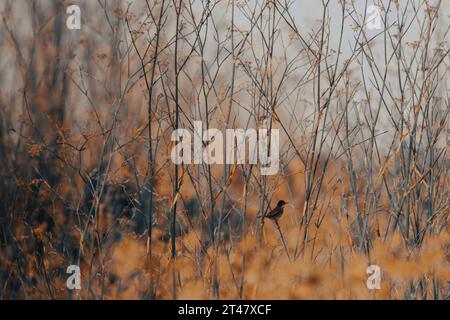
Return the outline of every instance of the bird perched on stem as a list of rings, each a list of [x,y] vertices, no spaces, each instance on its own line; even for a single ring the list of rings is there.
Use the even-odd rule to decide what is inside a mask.
[[[287,202],[283,200],[279,200],[281,201],[278,201],[277,206],[272,210],[264,215],[265,218],[268,218],[276,222],[277,223],[279,219],[282,215],[284,211],[284,207],[287,203]],[[261,214],[260,216],[257,217],[261,217]]]
[[[281,217],[284,211],[284,207],[287,203],[287,202],[283,200],[279,200],[281,201],[278,201],[277,206],[272,210],[264,215],[264,218],[268,218],[274,222],[280,234],[280,237],[285,250],[287,256],[290,262],[291,260],[287,246],[282,232],[279,224],[278,221]],[[264,225],[264,220],[262,219],[260,224]],[[257,217],[262,218],[262,214]]]

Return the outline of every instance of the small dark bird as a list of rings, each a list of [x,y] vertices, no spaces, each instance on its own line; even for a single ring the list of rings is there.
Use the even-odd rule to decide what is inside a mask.
[[[275,224],[280,234],[280,237],[287,255],[287,256],[290,262],[291,260],[288,248],[287,248],[285,240],[279,224],[278,221],[281,217],[284,211],[284,207],[287,203],[287,202],[283,200],[279,200],[275,208],[266,214],[265,213],[264,217],[272,220]],[[263,227],[264,223],[264,220],[261,220],[261,224]],[[261,218],[261,215],[257,217]],[[264,235],[264,230],[263,233]]]
[[[282,216],[284,210],[284,206],[288,203],[283,200],[279,200],[281,201],[278,201],[277,206],[272,210],[266,214],[265,215],[264,217],[276,221],[274,222],[278,222],[279,218]]]

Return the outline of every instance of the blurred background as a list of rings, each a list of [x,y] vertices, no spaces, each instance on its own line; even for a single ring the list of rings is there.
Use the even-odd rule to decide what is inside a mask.
[[[0,9],[0,299],[10,299],[440,299],[449,299],[449,153],[449,3],[444,1],[408,0],[404,1],[222,0],[47,1],[1,0]],[[171,133],[178,128],[193,130],[193,121],[202,121],[204,129],[256,129],[266,126],[280,131],[280,172],[271,176],[261,176],[259,164],[195,165],[173,165]],[[79,265],[82,273],[82,290],[67,290],[68,265]],[[288,202],[278,227],[271,221],[257,217],[274,208],[280,199]],[[368,290],[366,267],[378,264],[382,273],[380,290]],[[80,8],[80,29],[69,30],[67,22],[76,17],[66,9],[72,4]]]

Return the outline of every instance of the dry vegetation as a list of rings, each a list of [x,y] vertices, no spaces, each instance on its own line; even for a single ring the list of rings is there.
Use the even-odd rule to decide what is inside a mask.
[[[381,7],[382,29],[370,31],[364,24],[367,1],[230,1],[224,0],[72,1],[82,8],[82,30],[73,32],[65,27],[67,1],[3,0],[0,9],[0,299],[123,299],[222,298],[355,299],[449,299],[449,153],[449,80],[449,9],[445,1],[407,0],[374,1]],[[273,176],[261,176],[259,165],[175,165],[170,161],[171,133],[177,128],[192,128],[193,120],[202,120],[204,128],[258,128],[263,121],[281,132],[280,172]],[[274,223],[256,217],[274,206],[280,198],[289,202],[280,224],[286,248]],[[66,290],[66,268],[73,263],[82,267],[82,291]],[[375,264],[382,268],[381,290],[366,289],[366,266]]]

